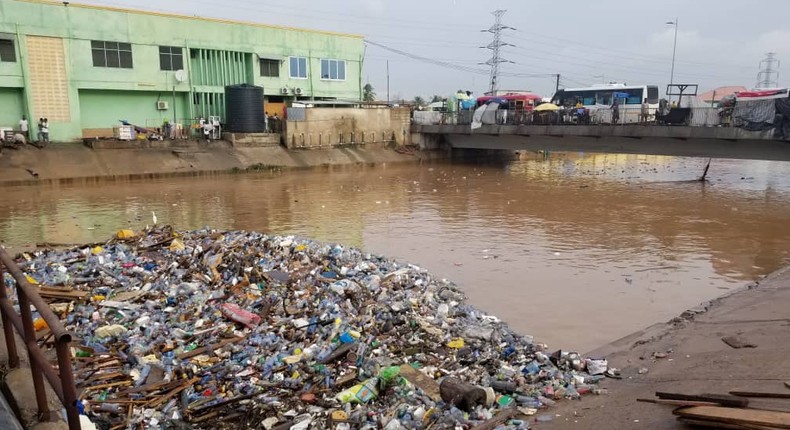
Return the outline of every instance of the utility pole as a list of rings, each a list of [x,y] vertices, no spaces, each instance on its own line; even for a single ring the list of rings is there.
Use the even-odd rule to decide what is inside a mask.
[[[503,30],[514,30],[516,29],[502,24],[502,17],[507,11],[502,9],[492,12],[495,18],[495,24],[488,29],[480,31],[494,34],[494,40],[484,48],[492,50],[492,57],[483,64],[491,66],[489,89],[490,94],[494,95],[498,88],[499,65],[502,63],[514,63],[501,57],[501,48],[505,46],[516,46],[502,41],[502,34]]]
[[[673,49],[671,69],[670,86],[674,84],[674,73],[676,53],[677,44],[678,22],[678,17],[673,21],[666,22],[669,25],[674,25],[674,34]]]
[[[557,93],[559,89],[560,83],[560,74],[556,74],[556,78],[555,93]]]
[[[389,106],[390,102],[390,81],[389,66],[389,62],[388,59],[386,63],[387,81],[387,103]]]
[[[764,59],[760,61],[759,66],[760,70],[757,77],[756,88],[774,88],[778,87],[778,78],[780,62],[776,57],[776,53],[770,52],[766,54]]]

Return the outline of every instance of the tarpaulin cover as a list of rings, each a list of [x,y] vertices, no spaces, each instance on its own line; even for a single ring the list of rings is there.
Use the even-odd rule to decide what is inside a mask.
[[[474,130],[482,127],[482,122],[483,116],[487,108],[487,105],[482,105],[475,110],[472,121],[471,125],[471,129]]]
[[[790,98],[785,98],[783,99],[777,99],[775,103],[776,111],[780,120],[773,125],[776,127],[775,132],[775,137],[782,139],[790,139]]]
[[[775,102],[773,99],[753,101],[746,101],[739,99],[737,102],[733,112],[734,125],[749,130],[763,130],[772,128],[774,119],[776,113]]]

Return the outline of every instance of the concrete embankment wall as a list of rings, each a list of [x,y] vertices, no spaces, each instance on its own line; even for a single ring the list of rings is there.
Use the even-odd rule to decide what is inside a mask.
[[[5,149],[0,160],[0,183],[5,185],[95,179],[120,179],[174,176],[197,176],[255,169],[276,168],[304,168],[331,165],[340,165],[418,162],[428,156],[435,158],[436,154],[402,154],[382,144],[314,150],[289,150],[280,146],[256,147],[234,147],[224,142],[213,142],[209,144],[193,142],[178,147],[125,148],[121,149],[92,149],[78,144],[54,144],[43,149],[38,149],[30,146],[17,150]]]
[[[329,109],[313,108],[304,110],[304,118],[297,120],[290,118],[286,123],[284,134],[285,145],[290,149],[301,148],[326,148],[353,143],[369,143],[391,142],[400,145],[411,145],[410,122],[410,111],[406,108],[380,109],[339,108]]]

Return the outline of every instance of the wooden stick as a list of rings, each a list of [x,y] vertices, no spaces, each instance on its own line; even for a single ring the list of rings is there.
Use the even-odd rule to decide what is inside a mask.
[[[85,387],[83,391],[86,392],[90,391],[119,386],[131,385],[133,381],[125,380],[127,381],[122,381],[111,383],[97,385]]]
[[[641,402],[677,406],[719,406],[720,404],[718,403],[702,401],[680,400],[659,399],[655,399],[637,398],[637,402]]]
[[[730,394],[737,396],[743,397],[766,398],[790,398],[790,393],[779,393],[761,392],[739,391],[730,391]]]
[[[233,337],[235,338],[226,339],[217,343],[180,354],[177,356],[178,360],[185,360],[205,353],[210,352],[223,347],[229,344],[239,342],[245,339],[245,337]]]
[[[737,407],[742,408],[747,407],[749,402],[748,399],[744,399],[733,396],[709,394],[695,395],[691,395],[678,393],[656,392],[656,396],[660,399],[699,401],[714,402],[726,407]]]

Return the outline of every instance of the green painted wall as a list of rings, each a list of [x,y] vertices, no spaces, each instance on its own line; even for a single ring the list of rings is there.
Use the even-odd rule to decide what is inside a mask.
[[[16,130],[18,128],[18,124],[24,112],[23,94],[21,88],[0,88],[0,127],[11,127]],[[34,121],[29,121],[31,128]]]
[[[361,36],[166,14],[144,12],[72,3],[65,7],[60,1],[32,0],[1,0],[0,5],[0,35],[18,35],[18,63],[0,64],[0,87],[21,87],[30,85],[27,74],[25,36],[30,35],[66,38],[65,53],[71,110],[71,123],[53,124],[52,140],[75,140],[81,137],[81,128],[94,123],[94,119],[82,119],[82,109],[86,109],[97,118],[105,118],[98,114],[114,107],[118,100],[89,96],[87,101],[78,96],[86,90],[127,91],[128,99],[141,104],[127,110],[140,115],[149,115],[142,101],[157,92],[172,92],[173,87],[187,99],[191,99],[193,93],[217,93],[223,90],[221,83],[235,83],[238,79],[213,81],[211,85],[199,85],[190,58],[190,49],[241,52],[249,62],[243,77],[247,83],[263,86],[266,95],[282,96],[282,88],[288,88],[288,98],[296,99],[295,89],[300,89],[302,99],[319,98],[361,99],[361,63],[365,44]],[[127,42],[132,44],[134,68],[129,69],[94,67],[91,54],[91,40]],[[177,83],[174,71],[160,71],[159,46],[177,46],[183,48],[186,81]],[[320,62],[322,58],[346,61],[346,79],[342,81],[320,80]],[[309,57],[309,79],[290,79],[288,56]],[[281,59],[279,78],[260,77],[260,57]],[[230,67],[220,62],[219,70]],[[35,107],[27,106],[27,112],[33,112]],[[140,92],[146,95],[132,95],[131,92]]]
[[[173,113],[173,94],[165,92],[137,92],[106,90],[81,90],[79,93],[81,117],[81,128],[110,128],[120,125],[119,119],[126,120],[135,125],[147,127],[159,127],[165,119],[172,121]],[[181,93],[176,95],[177,105],[177,113],[180,119],[188,118],[186,100],[187,96]],[[168,101],[169,109],[161,111],[156,109],[156,100]]]

